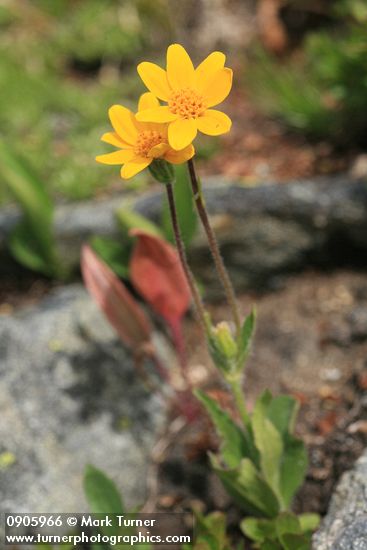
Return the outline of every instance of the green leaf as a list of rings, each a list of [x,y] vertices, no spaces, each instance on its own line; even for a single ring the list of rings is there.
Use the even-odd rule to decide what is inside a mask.
[[[298,517],[290,512],[282,512],[276,520],[276,527],[277,535],[286,550],[310,550],[310,537],[303,535],[300,521]]]
[[[118,223],[125,234],[128,234],[131,229],[140,229],[145,231],[155,236],[163,238],[163,235],[159,228],[152,222],[144,216],[133,210],[125,207],[117,209],[115,215]]]
[[[303,482],[307,473],[308,461],[307,452],[303,441],[290,435],[284,439],[284,449],[281,463],[280,474],[280,491],[286,507],[289,507],[294,495]]]
[[[91,545],[91,550],[111,550],[111,547],[106,545],[107,544],[101,543],[96,543]],[[118,547],[121,548],[121,547],[122,546]]]
[[[221,454],[226,465],[230,468],[234,468],[239,465],[241,459],[252,455],[248,440],[243,432],[233,420],[228,413],[221,409],[217,402],[200,390],[195,390],[195,395],[205,407],[215,426],[218,434],[221,439]]]
[[[186,246],[189,246],[197,230],[198,221],[194,206],[192,192],[187,167],[185,164],[175,166],[176,181],[173,187],[179,224],[181,229],[182,237]],[[165,200],[162,212],[161,224],[165,236],[170,242],[175,243],[173,232],[169,208],[167,199]]]
[[[196,526],[196,539],[193,546],[194,550],[223,550],[227,548],[229,549],[229,543],[226,532],[226,516],[221,512],[215,511],[204,517],[200,512],[195,512]]]
[[[228,492],[239,505],[248,513],[255,516],[263,516],[271,518],[275,517],[279,512],[280,505],[277,496],[269,485],[255,467],[251,460],[247,459],[243,459],[237,468],[229,470],[223,468],[217,458],[213,455],[209,454],[212,466]]]
[[[98,236],[93,236],[90,242],[92,248],[111,269],[120,277],[125,279],[129,279],[129,262],[131,249],[131,245],[123,243],[111,238]]]
[[[24,220],[17,225],[10,236],[8,244],[10,251],[17,261],[31,270],[48,275],[52,275],[53,271],[52,267],[42,254],[40,254],[39,248],[37,242],[32,235],[32,230],[28,221]]]
[[[122,501],[121,496],[113,481],[109,478],[100,470],[89,464],[86,468],[84,478],[84,490],[90,509],[93,514],[116,514],[123,515],[124,511],[124,507]],[[99,528],[104,535],[111,536],[117,536],[122,533],[116,521],[112,526],[102,526]],[[96,545],[96,550],[104,550],[104,545]],[[120,545],[115,548],[123,548]]]
[[[297,516],[290,512],[282,512],[276,519],[275,525],[276,527],[276,532],[279,539],[280,539],[282,535],[287,534],[293,534],[298,535],[302,534],[300,522]]]
[[[124,514],[124,509],[122,499],[120,494],[113,481],[109,478],[100,470],[91,465],[87,465],[84,477],[84,491],[92,513],[99,514],[106,514],[110,513],[115,514]]]
[[[276,538],[276,531],[275,524],[274,520],[261,519],[249,517],[241,521],[240,526],[241,530],[247,537],[256,542],[264,542],[268,539]]]
[[[280,395],[273,398],[268,407],[268,417],[283,437],[289,433],[293,433],[296,418],[299,408],[299,403],[292,397],[288,395]]]
[[[281,538],[281,542],[285,550],[310,550],[311,546],[311,538],[303,535],[289,534],[284,534]]]
[[[281,436],[279,432],[268,418],[267,414],[269,403],[271,396],[267,391],[256,402],[251,422],[253,430],[256,446],[260,454],[260,467],[265,479],[276,494],[280,496],[280,473],[283,450],[283,444]]]
[[[273,541],[269,540],[265,542],[260,546],[260,550],[283,550],[283,548],[280,544],[280,543]]]
[[[57,259],[52,223],[53,217],[53,205],[43,185],[34,175],[23,159],[16,155],[5,145],[4,141],[0,141],[0,178],[6,184],[20,206],[23,213],[24,219],[16,229],[10,241],[10,249],[17,260],[31,269],[36,269],[49,276],[56,276],[61,274]]]
[[[256,312],[254,308],[249,315],[245,319],[241,331],[240,340],[238,343],[238,362],[241,366],[246,359],[249,352],[250,347],[255,326],[256,318]]]
[[[320,523],[320,516],[317,514],[310,513],[306,513],[298,516],[299,521],[301,526],[302,533],[314,532],[318,527]]]

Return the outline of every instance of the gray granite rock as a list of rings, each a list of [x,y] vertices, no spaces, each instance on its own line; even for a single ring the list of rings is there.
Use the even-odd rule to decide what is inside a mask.
[[[332,499],[328,513],[319,530],[314,536],[313,543],[313,550],[367,550],[367,451],[357,462],[354,469],[344,474],[336,489]]]
[[[333,267],[361,261],[366,257],[367,243],[367,183],[341,177],[295,182],[282,185],[270,184],[252,188],[235,185],[226,186],[215,181],[205,186],[205,198],[221,246],[221,250],[231,274],[232,279],[237,289],[253,287],[278,285],[279,276],[313,265]],[[213,296],[219,293],[204,237],[201,233],[196,240],[190,254],[195,270]],[[137,202],[136,209],[155,220],[159,219],[160,199],[156,196],[146,196]]]
[[[257,286],[275,286],[280,276],[310,265],[338,266],[350,262],[363,262],[367,248],[367,183],[340,176],[313,181],[303,181],[280,185],[270,184],[249,189],[232,183],[224,184],[220,178],[210,178],[205,186],[205,197],[221,247],[222,252],[236,287],[242,289]],[[92,235],[117,236],[118,228],[114,218],[114,210],[124,203],[124,197],[116,196],[105,200],[62,206],[56,209],[55,228],[58,245],[64,262],[75,267],[78,263],[80,245]],[[218,293],[217,283],[209,257],[204,236],[200,233],[193,244],[190,253],[195,272],[214,295]],[[139,198],[135,204],[135,209],[155,221],[159,221],[163,194],[158,192]],[[0,235],[3,234],[3,245],[0,238],[0,276],[7,266],[4,257],[4,235],[9,234],[17,218],[13,209],[8,212],[0,212]]]
[[[121,490],[128,505],[136,505],[144,500],[146,467],[149,461],[150,449],[164,420],[162,400],[145,388],[136,372],[129,356],[82,286],[76,285],[58,290],[40,303],[11,317],[0,315],[0,455],[8,465],[0,467],[1,511],[64,512],[87,510],[82,490],[82,476],[86,464],[91,463],[101,468],[114,478]]]

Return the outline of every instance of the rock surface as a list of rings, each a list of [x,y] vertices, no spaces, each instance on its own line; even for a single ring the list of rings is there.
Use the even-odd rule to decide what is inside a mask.
[[[332,267],[358,262],[366,264],[367,236],[367,183],[351,179],[340,177],[298,182],[281,185],[271,184],[249,189],[238,185],[227,186],[213,182],[205,188],[206,201],[221,246],[221,250],[231,274],[235,286],[239,289],[263,286],[276,286],[281,275],[313,265]],[[197,274],[213,294],[217,293],[216,280],[203,235],[199,235],[191,251],[191,257]],[[140,199],[136,206],[137,210],[153,219],[159,219],[160,200],[156,195]]]
[[[12,317],[0,317],[0,463],[7,462],[0,474],[0,491],[3,511],[62,512],[87,511],[82,489],[82,476],[86,464],[91,463],[102,469],[115,479],[128,506],[140,504],[144,501],[146,467],[149,461],[150,449],[163,422],[164,415],[161,400],[146,390],[136,373],[130,358],[97,308],[81,286],[75,285],[56,291],[39,304]]]
[[[344,474],[332,498],[328,514],[324,520],[320,529],[314,536],[313,543],[313,550],[367,550],[367,451],[357,462],[354,469]]]
[[[272,184],[249,188],[229,183],[225,185],[217,178],[208,179],[205,189],[205,197],[221,246],[222,252],[236,287],[240,289],[263,286],[276,286],[280,276],[313,265],[332,267],[355,263],[366,265],[367,235],[367,184],[361,181],[351,180],[346,177],[327,178],[316,181],[304,181],[280,185]],[[56,211],[55,228],[58,244],[65,262],[74,266],[78,264],[80,245],[93,235],[118,236],[118,227],[114,220],[114,210],[123,204],[123,197],[118,196],[96,202],[60,206]],[[203,234],[198,234],[190,253],[197,276],[210,288],[213,295],[218,291],[216,279]],[[138,199],[134,207],[141,213],[154,220],[159,221],[163,193],[154,193]],[[0,273],[5,271],[6,263],[1,254],[6,236],[11,230],[17,218],[14,210],[0,212]]]

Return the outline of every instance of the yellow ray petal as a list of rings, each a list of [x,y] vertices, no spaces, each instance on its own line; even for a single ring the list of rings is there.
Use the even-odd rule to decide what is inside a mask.
[[[168,140],[171,147],[176,150],[181,150],[188,146],[195,138],[197,133],[197,119],[178,119],[170,124],[168,128]]]
[[[232,123],[231,119],[225,114],[219,111],[213,109],[209,109],[201,116],[197,120],[198,130],[205,134],[212,136],[217,136],[229,132],[231,127]]]
[[[124,148],[129,147],[129,144],[120,138],[116,132],[109,132],[102,135],[101,140],[102,141],[120,148]]]
[[[162,123],[171,122],[177,119],[179,117],[172,113],[167,106],[160,106],[158,107],[141,111],[136,114],[136,119],[141,122],[149,122]]]
[[[133,149],[124,149],[126,150],[121,150],[106,154],[97,156],[95,161],[105,164],[114,165],[123,164],[130,161],[134,157],[134,153]]]
[[[208,84],[206,88],[203,93],[207,106],[211,107],[220,103],[227,97],[231,89],[232,85],[232,80],[233,74],[231,69],[227,68],[223,68],[215,73],[215,74]]]
[[[163,101],[167,101],[169,96],[171,92],[167,79],[167,72],[157,65],[153,63],[147,62],[143,62],[138,65],[137,70],[139,75],[149,90],[156,96]]]
[[[170,86],[174,89],[179,89],[189,87],[193,87],[195,84],[195,71],[191,60],[185,49],[180,44],[172,44],[167,51],[167,76]]]
[[[120,105],[113,105],[109,110],[109,116],[113,127],[117,134],[125,141],[131,145],[135,143],[137,136],[137,126],[134,114],[128,109]]]
[[[135,157],[123,166],[120,173],[123,179],[128,179],[134,176],[141,171],[151,164],[152,160],[150,157],[149,159],[142,157]]]
[[[210,81],[214,76],[216,72],[223,68],[225,63],[226,57],[222,52],[216,51],[210,54],[207,58],[203,60],[201,64],[197,67],[195,71],[196,77],[196,81],[197,89],[202,92],[206,89]]]
[[[154,158],[158,158],[162,157],[166,153],[169,148],[169,145],[166,143],[162,143],[157,145],[156,145],[149,150],[148,156]]]
[[[190,159],[194,156],[195,152],[194,146],[191,143],[190,145],[180,151],[176,151],[170,148],[168,150],[165,154],[164,156],[165,160],[172,163],[173,164],[180,164],[185,162]]]
[[[159,107],[159,102],[155,95],[154,94],[150,92],[146,92],[140,96],[138,107],[138,111],[142,111]]]

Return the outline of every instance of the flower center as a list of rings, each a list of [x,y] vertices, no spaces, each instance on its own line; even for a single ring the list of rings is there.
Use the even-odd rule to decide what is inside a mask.
[[[163,136],[157,131],[153,130],[143,130],[138,136],[137,140],[135,144],[134,151],[138,156],[147,157],[149,152],[151,148],[163,142],[164,142]]]
[[[178,115],[183,118],[188,119],[193,118],[197,118],[202,112],[206,110],[206,107],[203,96],[190,88],[185,88],[183,89],[173,91],[168,101],[168,105],[171,112]]]

